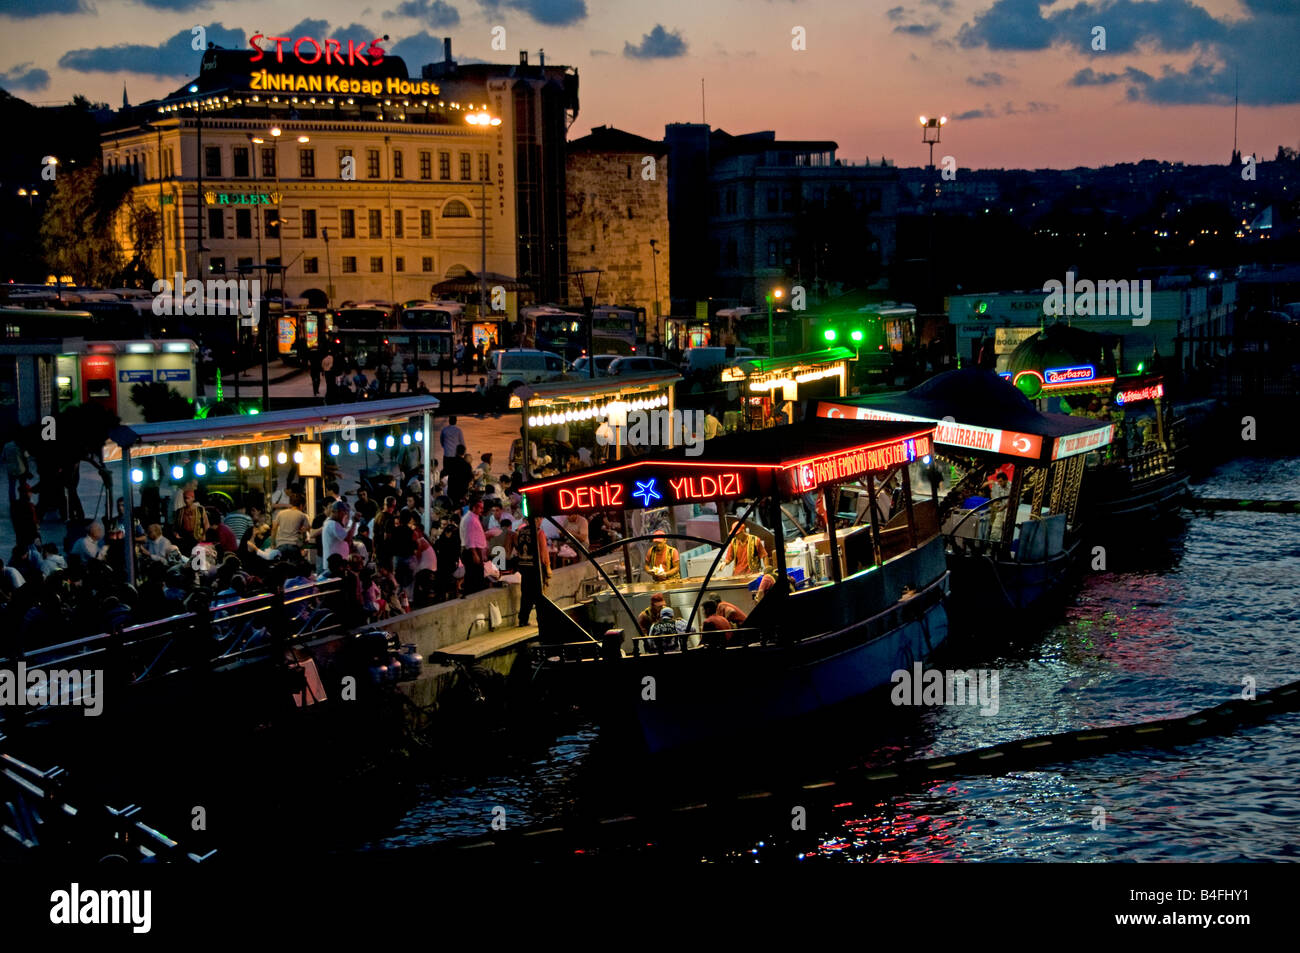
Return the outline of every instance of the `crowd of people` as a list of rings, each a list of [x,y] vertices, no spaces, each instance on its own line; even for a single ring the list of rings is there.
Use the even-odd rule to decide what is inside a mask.
[[[337,579],[333,608],[345,626],[354,627],[477,592],[503,580],[522,584],[521,624],[527,624],[550,573],[551,543],[522,517],[522,500],[510,475],[493,473],[492,455],[484,452],[477,467],[470,464],[463,431],[453,416],[439,434],[442,461],[431,460],[429,531],[425,533],[423,454],[397,446],[386,471],[363,473],[358,489],[346,496],[328,476],[314,511],[308,512],[305,487],[292,468],[269,495],[260,487],[234,493],[201,488],[196,480],[175,488],[171,504],[138,505],[128,526],[124,502],[118,498],[115,516],[58,523],[62,539],[50,539],[51,524],[38,521],[31,500],[29,463],[11,452],[10,510],[16,541],[7,564],[0,561],[0,610],[9,638],[25,649],[50,642],[53,633],[95,634],[287,587]],[[134,547],[136,584],[127,585],[126,547]]]

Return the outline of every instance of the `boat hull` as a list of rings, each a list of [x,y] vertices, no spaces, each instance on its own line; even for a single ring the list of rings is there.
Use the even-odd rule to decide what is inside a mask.
[[[1079,544],[1077,540],[1068,544],[1062,552],[1048,559],[1034,562],[1022,562],[1012,559],[999,559],[988,553],[955,552],[948,555],[948,566],[952,576],[952,613],[963,622],[986,624],[992,619],[1027,615],[1048,609],[1067,586]]]
[[[1097,481],[1092,487],[1085,477],[1083,504],[1089,527],[1095,530],[1105,527],[1112,528],[1135,521],[1145,522],[1164,518],[1178,512],[1189,493],[1189,476],[1180,470],[1171,470],[1143,480],[1132,480],[1125,478]]]

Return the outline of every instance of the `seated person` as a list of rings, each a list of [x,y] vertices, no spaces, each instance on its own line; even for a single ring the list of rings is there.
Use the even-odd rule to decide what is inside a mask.
[[[702,631],[729,631],[734,627],[719,610],[719,603],[711,599],[703,604],[704,617],[702,625]]]
[[[728,546],[722,565],[734,564],[733,576],[749,575],[763,572],[763,566],[767,553],[762,541],[748,533],[747,524],[742,520],[737,525],[736,534]]]
[[[157,523],[149,524],[147,532],[148,539],[146,547],[151,559],[161,562],[166,561],[170,553],[175,552],[179,553],[179,549],[163,534],[161,525]]]
[[[663,531],[657,531],[653,542],[646,554],[645,561],[645,569],[657,582],[681,577],[678,549],[668,545]]]
[[[735,605],[725,601],[716,593],[710,593],[704,606],[708,607],[710,602],[716,603],[718,613],[733,627],[742,627],[748,616]]]
[[[649,634],[651,626],[659,619],[665,606],[665,599],[663,593],[654,593],[651,597],[650,606],[639,614],[638,624],[642,634]]]
[[[648,634],[653,637],[658,637],[649,642],[647,647],[651,651],[664,651],[677,648],[680,640],[675,637],[680,633],[672,608],[664,607],[661,611],[659,621],[652,625]]]

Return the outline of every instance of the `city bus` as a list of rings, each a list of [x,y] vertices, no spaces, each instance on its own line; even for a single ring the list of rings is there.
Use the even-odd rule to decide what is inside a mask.
[[[637,309],[602,306],[593,308],[592,347],[595,354],[612,353],[623,355],[637,354],[639,346],[644,344],[646,337],[646,321],[644,308]]]
[[[414,356],[418,368],[435,369],[450,364],[454,350],[453,337],[451,330],[413,329],[376,329],[336,328],[332,335],[333,351],[341,359],[354,362],[363,369],[370,371],[377,369],[380,357],[385,351],[398,357],[400,367],[404,368]]]
[[[333,319],[335,328],[360,329],[379,329],[390,328],[393,324],[393,313],[387,308],[363,306],[341,308],[334,312]]]
[[[558,354],[570,362],[582,355],[586,347],[586,335],[585,318],[581,313],[569,312],[548,306],[521,309],[520,314],[526,325],[531,322],[535,327],[535,341],[538,349]]]

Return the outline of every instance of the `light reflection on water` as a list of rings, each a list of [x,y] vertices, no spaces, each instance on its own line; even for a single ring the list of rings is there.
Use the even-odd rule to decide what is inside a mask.
[[[823,763],[833,770],[869,753],[874,761],[946,755],[1029,736],[1182,715],[1239,697],[1247,675],[1261,691],[1300,678],[1295,637],[1300,621],[1300,516],[1236,512],[1190,515],[1182,533],[1150,554],[1106,553],[1110,566],[1146,566],[1087,575],[1066,615],[1040,639],[987,648],[968,638],[954,647],[953,665],[999,670],[999,712],[987,717],[973,707],[949,707],[882,713],[874,733],[842,737],[837,760]],[[846,805],[824,822],[805,861],[1053,860],[1273,860],[1298,857],[1294,834],[1300,819],[1300,797],[1294,781],[1300,764],[1300,718],[1291,713],[1254,727],[1179,748],[1118,753],[1002,776],[949,779],[875,803]],[[576,780],[590,760],[595,730],[584,725],[530,762],[510,761],[470,778],[431,780],[395,830],[368,846],[375,848],[416,845],[485,833],[492,805],[505,806],[511,826],[540,822],[561,814],[578,797]],[[1290,499],[1299,458],[1229,463],[1192,488],[1201,496]],[[705,859],[790,857],[789,845],[768,831],[757,831]]]

